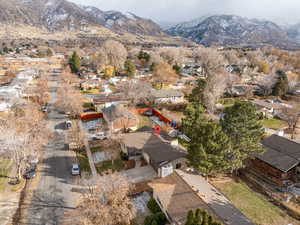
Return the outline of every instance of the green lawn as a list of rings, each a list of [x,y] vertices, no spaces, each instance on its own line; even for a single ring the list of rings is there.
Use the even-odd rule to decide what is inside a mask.
[[[116,161],[115,159],[112,166],[112,161],[110,160],[102,162],[99,163],[95,165],[98,173],[101,174],[106,171],[112,169],[112,171],[119,171],[123,170],[125,166],[124,162],[120,159],[117,159]]]
[[[90,148],[90,149],[92,153],[98,152],[101,152],[102,151],[101,147],[94,147]]]
[[[77,157],[80,167],[80,168],[82,172],[86,172],[91,173],[91,170],[89,164],[88,158],[86,154],[84,153],[82,153],[76,152]]]
[[[4,191],[6,185],[8,181],[7,175],[8,177],[11,170],[11,165],[12,165],[10,160],[6,159],[0,159],[0,192]]]
[[[266,119],[262,121],[262,125],[267,128],[276,130],[281,129],[287,126],[287,123],[284,121],[279,119],[273,118],[269,119]]]
[[[262,195],[251,190],[246,184],[242,183],[237,183],[233,181],[231,182],[214,184],[217,188],[227,196],[231,202],[256,224],[263,225],[269,225],[286,224],[289,219],[286,214],[286,213],[271,203],[267,201],[267,199]]]

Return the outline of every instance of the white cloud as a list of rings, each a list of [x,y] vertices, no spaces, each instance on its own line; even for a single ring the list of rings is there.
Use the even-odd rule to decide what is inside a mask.
[[[290,22],[295,23],[300,22],[300,0],[69,0],[76,3],[80,3],[86,5],[92,5],[104,10],[118,10],[124,12],[129,11],[138,15],[138,16],[150,18],[156,21],[184,21],[194,19],[209,14],[234,14],[251,18],[261,18],[284,22]]]

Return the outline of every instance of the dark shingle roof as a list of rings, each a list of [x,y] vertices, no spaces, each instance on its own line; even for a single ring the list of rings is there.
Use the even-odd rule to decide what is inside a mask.
[[[284,137],[279,136],[274,134],[274,135],[271,136],[262,141],[262,144],[267,147],[271,148],[286,155],[288,155],[298,160],[300,160],[300,144],[288,139]]]
[[[280,170],[284,172],[288,172],[291,169],[296,166],[300,163],[300,144],[292,141],[286,138],[277,135],[273,135],[269,137],[262,141],[262,143],[266,150],[264,154],[260,155],[256,155],[256,159],[257,158]]]

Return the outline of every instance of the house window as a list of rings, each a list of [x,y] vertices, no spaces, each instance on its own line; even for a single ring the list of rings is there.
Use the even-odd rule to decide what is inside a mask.
[[[177,163],[176,165],[176,169],[180,169],[182,166],[182,164],[181,163]]]

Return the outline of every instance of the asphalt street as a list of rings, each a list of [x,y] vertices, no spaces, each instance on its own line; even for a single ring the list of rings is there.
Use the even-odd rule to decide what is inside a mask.
[[[73,192],[73,188],[78,182],[78,177],[71,176],[71,168],[74,161],[74,154],[67,149],[65,143],[65,132],[63,124],[66,120],[66,116],[58,112],[55,108],[54,104],[56,101],[56,92],[60,82],[60,78],[49,75],[52,80],[49,85],[51,90],[51,97],[50,108],[51,110],[48,114],[48,125],[53,133],[53,137],[46,148],[45,148],[42,161],[38,171],[40,174],[40,180],[38,186],[32,192],[32,197],[30,202],[26,208],[26,220],[25,224],[36,225],[57,225],[62,223],[64,213],[75,208],[79,197],[79,193]]]

